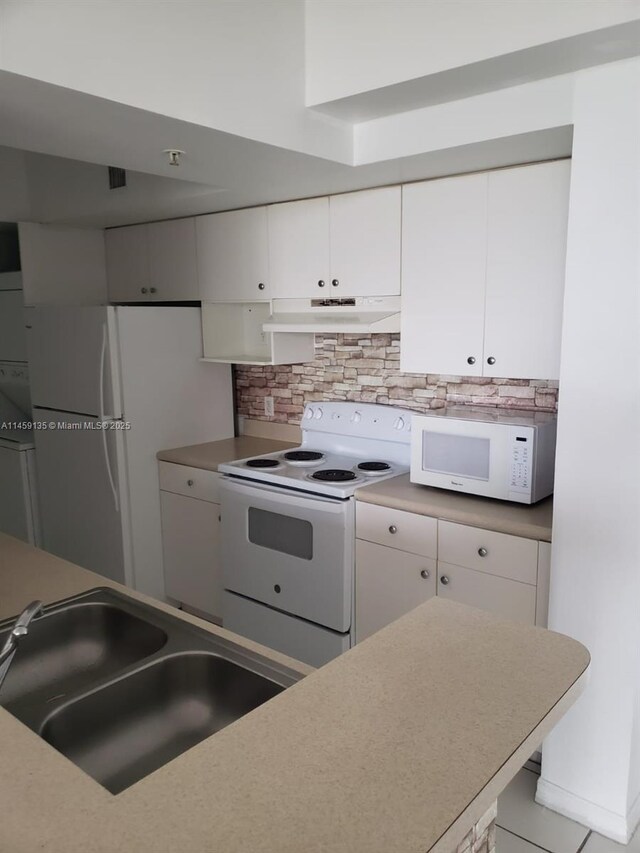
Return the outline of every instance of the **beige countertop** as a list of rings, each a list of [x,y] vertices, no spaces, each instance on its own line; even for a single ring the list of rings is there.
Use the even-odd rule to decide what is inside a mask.
[[[534,505],[521,505],[475,496],[459,494],[445,490],[410,483],[409,474],[400,476],[359,488],[356,493],[357,500],[460,523],[517,536],[551,542],[553,501],[550,497]]]
[[[235,460],[288,449],[297,445],[293,443],[264,438],[243,435],[238,437],[226,439],[195,445],[159,451],[156,455],[158,460],[208,470],[217,471],[219,464]]]
[[[0,824],[0,849],[12,853],[298,853],[443,853],[454,849],[580,693],[586,682],[589,655],[581,644],[555,633],[502,620],[481,611],[434,598],[239,720],[114,797],[4,710],[0,708],[0,796],[3,806]],[[105,583],[104,579],[0,533],[0,618],[16,612],[36,596],[49,602]],[[184,614],[184,618],[228,638],[230,633]],[[292,666],[290,659],[269,653],[275,661]],[[252,650],[261,650],[255,644],[235,638]]]

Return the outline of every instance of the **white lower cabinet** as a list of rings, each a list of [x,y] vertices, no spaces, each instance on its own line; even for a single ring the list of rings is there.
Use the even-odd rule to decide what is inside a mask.
[[[536,606],[536,586],[519,582],[467,568],[438,561],[438,571],[437,592],[438,596],[470,606],[479,608],[511,620],[531,625],[535,624]]]
[[[511,620],[531,625],[547,626],[551,544],[375,505],[358,503],[356,514],[355,635],[357,643],[435,595],[487,611]]]
[[[436,594],[436,560],[363,540],[356,540],[356,571],[355,610],[356,642],[359,642],[408,612]]]
[[[160,462],[160,494],[165,585],[167,595],[188,607],[220,620],[222,611],[222,584],[219,551],[220,505],[211,499],[217,495],[218,473],[168,463]]]

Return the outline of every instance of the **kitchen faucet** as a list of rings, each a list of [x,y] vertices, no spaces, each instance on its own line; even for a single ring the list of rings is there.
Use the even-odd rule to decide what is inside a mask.
[[[37,600],[30,603],[22,612],[18,617],[12,629],[9,633],[0,651],[0,688],[1,688],[19,644],[20,639],[25,636],[28,632],[31,621],[42,613],[43,605],[41,601]]]

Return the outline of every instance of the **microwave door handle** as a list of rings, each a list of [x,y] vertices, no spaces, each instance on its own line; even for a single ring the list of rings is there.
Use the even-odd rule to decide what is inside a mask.
[[[104,411],[104,384],[105,366],[107,346],[107,325],[103,322],[103,329],[100,360],[99,371],[99,420],[103,425],[107,418]],[[107,431],[102,427],[101,433],[103,452],[107,474],[114,501],[115,510],[119,513],[119,498],[112,470],[108,447],[107,436]]]

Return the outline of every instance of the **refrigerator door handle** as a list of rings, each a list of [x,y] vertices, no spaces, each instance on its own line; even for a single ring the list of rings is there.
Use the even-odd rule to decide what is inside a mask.
[[[99,369],[99,414],[101,425],[101,430],[104,458],[110,485],[114,500],[115,510],[119,513],[119,502],[118,493],[112,471],[108,448],[107,437],[107,433],[104,425],[107,418],[104,411],[104,374],[107,346],[107,325],[105,321],[103,327],[102,342]]]

